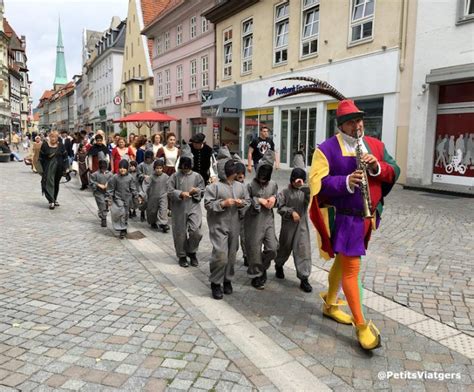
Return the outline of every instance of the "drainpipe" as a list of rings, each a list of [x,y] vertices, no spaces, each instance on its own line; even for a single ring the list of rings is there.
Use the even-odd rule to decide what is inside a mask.
[[[408,13],[408,0],[402,0],[401,20],[400,29],[400,57],[399,69],[402,73],[405,68],[406,55],[407,37]]]

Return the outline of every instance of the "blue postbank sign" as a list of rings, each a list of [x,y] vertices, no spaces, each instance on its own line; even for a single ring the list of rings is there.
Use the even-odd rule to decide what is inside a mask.
[[[269,90],[268,93],[268,97],[277,96],[283,95],[298,91],[302,88],[314,86],[311,84],[303,85],[297,84],[299,85],[287,86],[280,88],[272,86]]]

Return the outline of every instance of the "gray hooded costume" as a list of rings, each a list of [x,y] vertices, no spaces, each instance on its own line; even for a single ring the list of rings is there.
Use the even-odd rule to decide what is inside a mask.
[[[168,204],[167,183],[169,176],[163,172],[160,176],[153,172],[148,178],[143,181],[142,185],[143,193],[147,201],[146,213],[147,221],[150,225],[154,224],[163,225],[168,225]]]
[[[311,254],[310,235],[308,221],[308,208],[310,200],[310,191],[308,186],[303,186],[298,189],[290,185],[278,194],[278,213],[282,216],[282,221],[279,242],[278,252],[275,261],[276,267],[283,267],[292,251],[298,279],[308,279],[311,273]],[[291,214],[296,211],[300,217],[299,222],[294,222]]]
[[[116,230],[127,230],[128,224],[129,209],[131,208],[133,202],[138,196],[135,180],[128,172],[125,176],[118,174],[114,175],[108,183],[108,187],[107,191],[108,195],[112,200],[111,213],[113,228]]]
[[[257,169],[256,176],[251,183],[247,185],[248,192],[251,200],[251,206],[247,211],[244,218],[245,230],[245,243],[249,265],[248,274],[252,276],[260,276],[269,268],[271,261],[276,257],[278,244],[275,232],[274,216],[273,209],[264,208],[257,199],[262,198],[267,199],[273,196],[277,197],[278,190],[276,182],[270,179],[266,185],[262,186],[257,180],[259,173],[269,166],[273,168],[275,153],[271,150],[267,150],[264,156],[261,160]]]
[[[200,204],[205,187],[204,181],[201,174],[191,171],[187,174],[183,174],[182,170],[178,170],[176,173],[172,174],[168,180],[167,185],[168,194],[170,198],[170,206],[172,218],[172,225],[173,237],[176,253],[178,258],[196,253],[200,242],[202,238],[201,228],[202,222],[202,212]],[[191,170],[193,157],[188,145],[184,145],[181,150],[180,167],[183,163],[185,156],[191,160]],[[194,187],[201,190],[187,199],[183,199],[179,196],[184,192],[188,192]]]
[[[230,185],[227,181],[227,177],[224,168],[226,163],[232,159],[227,147],[222,147],[219,151],[217,158],[217,168],[219,181],[211,184],[206,187],[204,198],[204,205],[207,211],[207,217],[210,241],[213,246],[210,263],[210,282],[217,284],[221,284],[225,281],[231,281],[234,275],[234,268],[236,256],[238,249],[239,238],[241,222],[241,218],[250,204],[248,193],[244,184],[234,181]],[[228,198],[244,200],[244,205],[240,206],[222,207],[221,203]]]
[[[108,211],[107,200],[107,191],[97,187],[98,184],[107,186],[108,182],[113,178],[113,174],[109,171],[102,172],[99,170],[90,175],[90,183],[93,190],[93,194],[95,198],[98,209],[98,216],[102,219],[106,219]]]

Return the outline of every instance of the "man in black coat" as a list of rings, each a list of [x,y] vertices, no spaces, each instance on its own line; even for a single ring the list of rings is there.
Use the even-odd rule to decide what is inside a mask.
[[[211,158],[213,153],[213,149],[205,143],[205,135],[202,133],[197,133],[191,137],[190,141],[191,147],[191,151],[194,157],[193,162],[194,162],[193,171],[200,173],[207,185],[210,177],[209,171],[211,164]]]

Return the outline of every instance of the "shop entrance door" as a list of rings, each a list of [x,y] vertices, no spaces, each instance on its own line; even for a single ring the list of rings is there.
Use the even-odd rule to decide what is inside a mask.
[[[299,151],[303,152],[305,163],[308,167],[311,163],[313,153],[316,147],[316,108],[303,108],[298,107],[289,111],[291,128],[290,148],[288,152],[289,153],[288,162],[291,167],[293,167],[293,161],[295,154]]]

